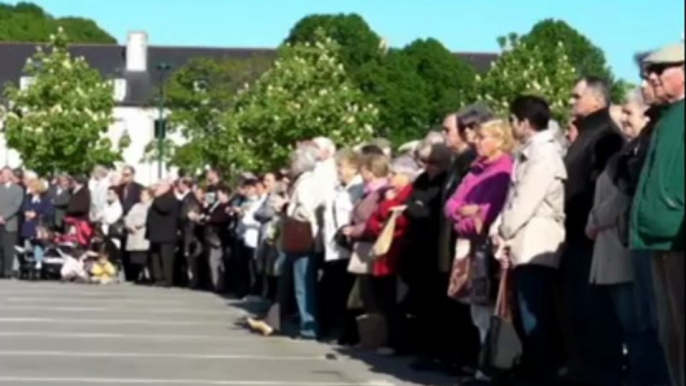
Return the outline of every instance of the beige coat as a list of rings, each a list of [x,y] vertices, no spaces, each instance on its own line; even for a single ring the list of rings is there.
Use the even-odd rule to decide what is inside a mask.
[[[147,216],[150,205],[142,203],[138,203],[134,205],[125,218],[125,225],[129,233],[126,238],[126,251],[134,252],[135,251],[148,251],[150,244],[146,237],[146,224]]]
[[[564,182],[567,177],[566,170],[562,157],[562,150],[550,129],[536,134],[525,143],[517,154],[511,185],[504,209],[499,218],[499,227],[494,227],[510,249],[514,265],[534,264],[557,268],[560,260],[560,254],[565,239],[564,214]]]
[[[633,272],[629,250],[623,245],[619,236],[618,223],[620,219],[630,207],[631,199],[616,187],[607,171],[604,171],[597,180],[593,208],[588,218],[587,230],[595,229],[597,233],[595,240],[593,257],[590,276],[590,284],[607,285],[628,283],[633,281]]]

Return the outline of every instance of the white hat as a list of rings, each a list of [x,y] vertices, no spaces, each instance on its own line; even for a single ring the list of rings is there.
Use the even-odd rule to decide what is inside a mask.
[[[684,56],[685,56],[684,49],[684,42],[672,44],[659,49],[651,53],[643,59],[643,63],[648,64],[673,64],[682,63],[685,61]]]

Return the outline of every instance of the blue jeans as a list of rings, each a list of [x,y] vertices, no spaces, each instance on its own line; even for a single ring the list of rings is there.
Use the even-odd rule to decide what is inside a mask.
[[[34,260],[37,263],[42,263],[44,255],[44,249],[39,243],[35,242],[35,243],[27,239],[25,242],[25,251],[27,251],[31,250],[33,254]]]
[[[639,304],[635,295],[635,283],[604,286],[608,290],[623,331],[624,340],[628,353],[629,364],[628,369],[628,386],[652,386],[669,385],[670,379],[663,350],[659,342],[656,329],[651,327],[649,321],[641,320],[642,313],[637,312]],[[648,256],[647,263],[652,262]]]
[[[313,256],[289,255],[288,258],[293,267],[293,274],[295,294],[300,320],[300,336],[312,339],[317,338],[318,334],[318,324],[316,319],[317,311],[316,307],[317,265]]]
[[[569,243],[563,257],[560,269],[564,295],[565,327],[569,351],[569,379],[590,385],[607,386],[621,386],[623,372],[622,335],[620,324],[615,313],[611,312],[613,304],[608,292],[599,286],[589,284],[590,273],[593,251],[592,244],[581,241]]]
[[[542,385],[551,385],[557,373],[559,354],[557,340],[554,289],[557,278],[557,270],[548,267],[535,265],[522,265],[515,268],[512,273],[513,290],[515,297],[516,313],[513,321],[515,328],[522,343],[522,369],[525,377]]]

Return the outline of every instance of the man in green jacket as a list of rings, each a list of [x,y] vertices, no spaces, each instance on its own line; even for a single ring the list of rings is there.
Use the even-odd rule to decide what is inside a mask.
[[[632,249],[653,251],[654,255],[653,265],[660,336],[668,362],[674,386],[684,386],[684,323],[685,283],[684,236],[684,197],[685,193],[684,116],[684,42],[662,48],[647,56],[644,60],[648,81],[654,89],[657,98],[666,106],[656,126],[633,204],[630,239]]]

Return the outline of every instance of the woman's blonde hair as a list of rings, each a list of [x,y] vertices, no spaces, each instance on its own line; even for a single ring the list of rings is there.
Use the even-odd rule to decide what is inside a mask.
[[[501,142],[500,150],[506,153],[510,153],[514,149],[515,143],[511,126],[508,122],[502,119],[493,119],[482,124],[479,129],[480,132],[485,132],[500,140]]]
[[[364,161],[362,167],[378,178],[383,178],[388,176],[390,172],[390,160],[388,156],[375,154],[371,154],[364,157]]]
[[[335,158],[338,163],[346,165],[359,171],[363,160],[361,155],[353,150],[348,148],[345,148],[340,150],[336,153]]]
[[[48,189],[47,185],[45,181],[41,179],[35,179],[37,180],[33,180],[30,187],[32,192],[36,194],[44,194]]]

